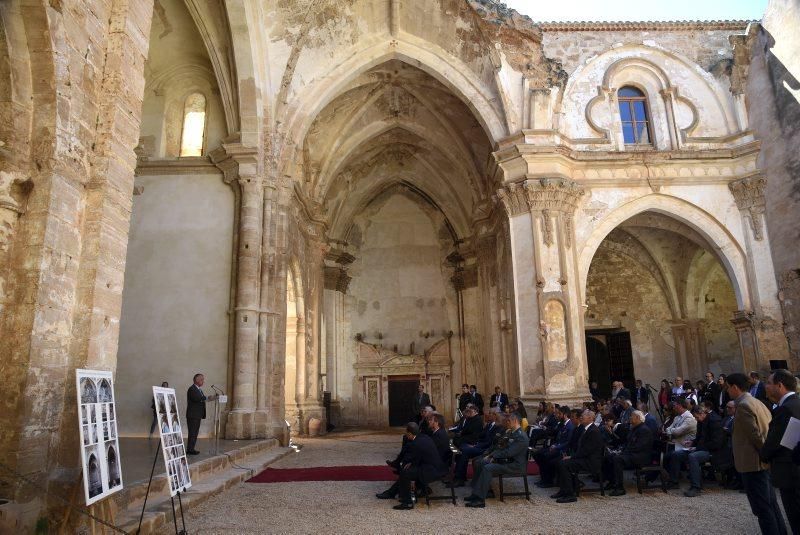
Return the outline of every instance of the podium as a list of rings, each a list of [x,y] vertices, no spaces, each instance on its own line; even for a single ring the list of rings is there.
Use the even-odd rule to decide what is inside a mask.
[[[215,400],[214,413],[214,455],[219,455],[219,447],[220,415],[221,413],[220,408],[220,404],[227,404],[228,396],[224,394],[218,394]]]

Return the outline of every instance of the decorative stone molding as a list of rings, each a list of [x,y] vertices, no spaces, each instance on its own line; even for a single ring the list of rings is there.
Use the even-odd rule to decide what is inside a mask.
[[[497,191],[496,199],[501,202],[508,216],[514,216],[528,211],[543,212],[560,212],[572,217],[577,207],[580,199],[585,193],[584,187],[572,180],[563,178],[550,179],[549,178],[525,180],[521,183],[509,183]]]
[[[350,283],[352,279],[344,268],[335,266],[324,266],[324,287],[328,290],[334,290],[346,295]]]
[[[600,22],[545,22],[536,25],[546,32],[616,31],[679,31],[698,30],[702,31],[713,30],[744,30],[750,22],[746,20],[716,20],[712,21],[636,21],[624,22],[620,21]]]
[[[759,241],[763,239],[763,215],[765,211],[765,202],[764,189],[766,185],[766,178],[762,176],[751,176],[730,183],[729,188],[740,211],[748,217],[755,239]]]
[[[584,188],[576,182],[572,180],[560,178],[561,179],[549,179],[527,180],[524,183],[527,204],[531,211],[550,211],[561,212],[571,216],[576,210],[581,197],[585,194]]]

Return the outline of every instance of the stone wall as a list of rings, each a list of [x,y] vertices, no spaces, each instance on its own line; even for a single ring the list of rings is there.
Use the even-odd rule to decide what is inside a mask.
[[[117,369],[118,376],[125,379],[117,383],[117,397],[121,436],[142,436],[147,434],[151,419],[149,408],[153,385],[158,386],[165,380],[177,391],[183,419],[186,405],[185,391],[191,383],[194,373],[205,373],[207,391],[212,383],[227,391],[230,288],[233,246],[234,194],[213,169],[210,174],[137,176],[131,227],[128,259],[126,270]],[[201,429],[201,435],[209,433],[213,424],[210,412]]]
[[[77,480],[79,474],[74,379],[75,368],[115,369],[121,297],[133,184],[133,173],[144,83],[143,75],[153,1],[107,0],[93,3],[90,11],[82,1],[26,2],[4,2],[0,12],[5,34],[14,36],[9,52],[13,59],[15,94],[24,95],[30,105],[30,132],[20,134],[30,140],[29,150],[17,151],[14,164],[21,182],[29,182],[28,197],[12,235],[2,236],[9,253],[0,269],[8,274],[0,317],[3,393],[0,444],[3,461],[48,489],[63,495]],[[4,495],[26,505],[26,526],[30,526],[49,500],[30,485],[1,489]]]
[[[765,192],[767,225],[784,312],[785,330],[794,360],[794,370],[800,363],[800,270],[800,252],[796,246],[785,246],[800,243],[800,153],[797,149],[800,144],[800,31],[800,3],[796,0],[770,0],[761,25],[749,40],[752,56],[746,89],[749,103],[749,116],[751,124],[761,142],[761,151],[758,162],[768,178]]]

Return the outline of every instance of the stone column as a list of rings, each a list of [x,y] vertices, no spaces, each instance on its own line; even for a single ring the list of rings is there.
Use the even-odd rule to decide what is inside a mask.
[[[553,401],[572,403],[589,399],[588,374],[584,341],[582,309],[580,305],[578,260],[574,245],[573,217],[578,203],[584,191],[580,185],[569,179],[531,179],[506,185],[496,193],[509,218],[515,299],[517,352],[519,361],[521,395],[530,400],[543,397]]]
[[[770,367],[769,360],[790,360],[787,340],[782,328],[783,317],[778,295],[778,289],[764,217],[765,207],[764,189],[766,185],[766,178],[760,175],[755,175],[730,182],[729,188],[741,213],[747,261],[747,271],[749,294],[743,301],[750,304],[751,309],[736,311],[733,322],[738,334],[744,364],[748,370],[768,371]]]
[[[699,319],[686,319],[672,324],[672,332],[675,343],[676,373],[682,377],[702,377],[707,369],[707,346],[704,331],[704,321]]]
[[[233,383],[232,401],[226,424],[226,438],[254,438],[259,435],[255,428],[257,365],[259,319],[260,257],[262,237],[262,216],[264,197],[262,179],[259,170],[257,149],[246,147],[236,141],[224,144],[221,148],[211,154],[212,160],[223,171],[226,182],[239,184],[240,196],[235,307],[233,312],[235,317]]]

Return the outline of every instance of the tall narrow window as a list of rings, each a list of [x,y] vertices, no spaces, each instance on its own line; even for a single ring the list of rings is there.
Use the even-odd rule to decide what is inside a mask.
[[[182,132],[180,156],[202,156],[206,113],[206,99],[204,95],[200,93],[195,93],[188,96],[185,101],[184,108],[183,128]]]
[[[651,144],[652,140],[650,128],[650,121],[648,115],[646,97],[643,92],[633,87],[627,86],[622,88],[618,92],[618,100],[624,139],[625,144]]]

